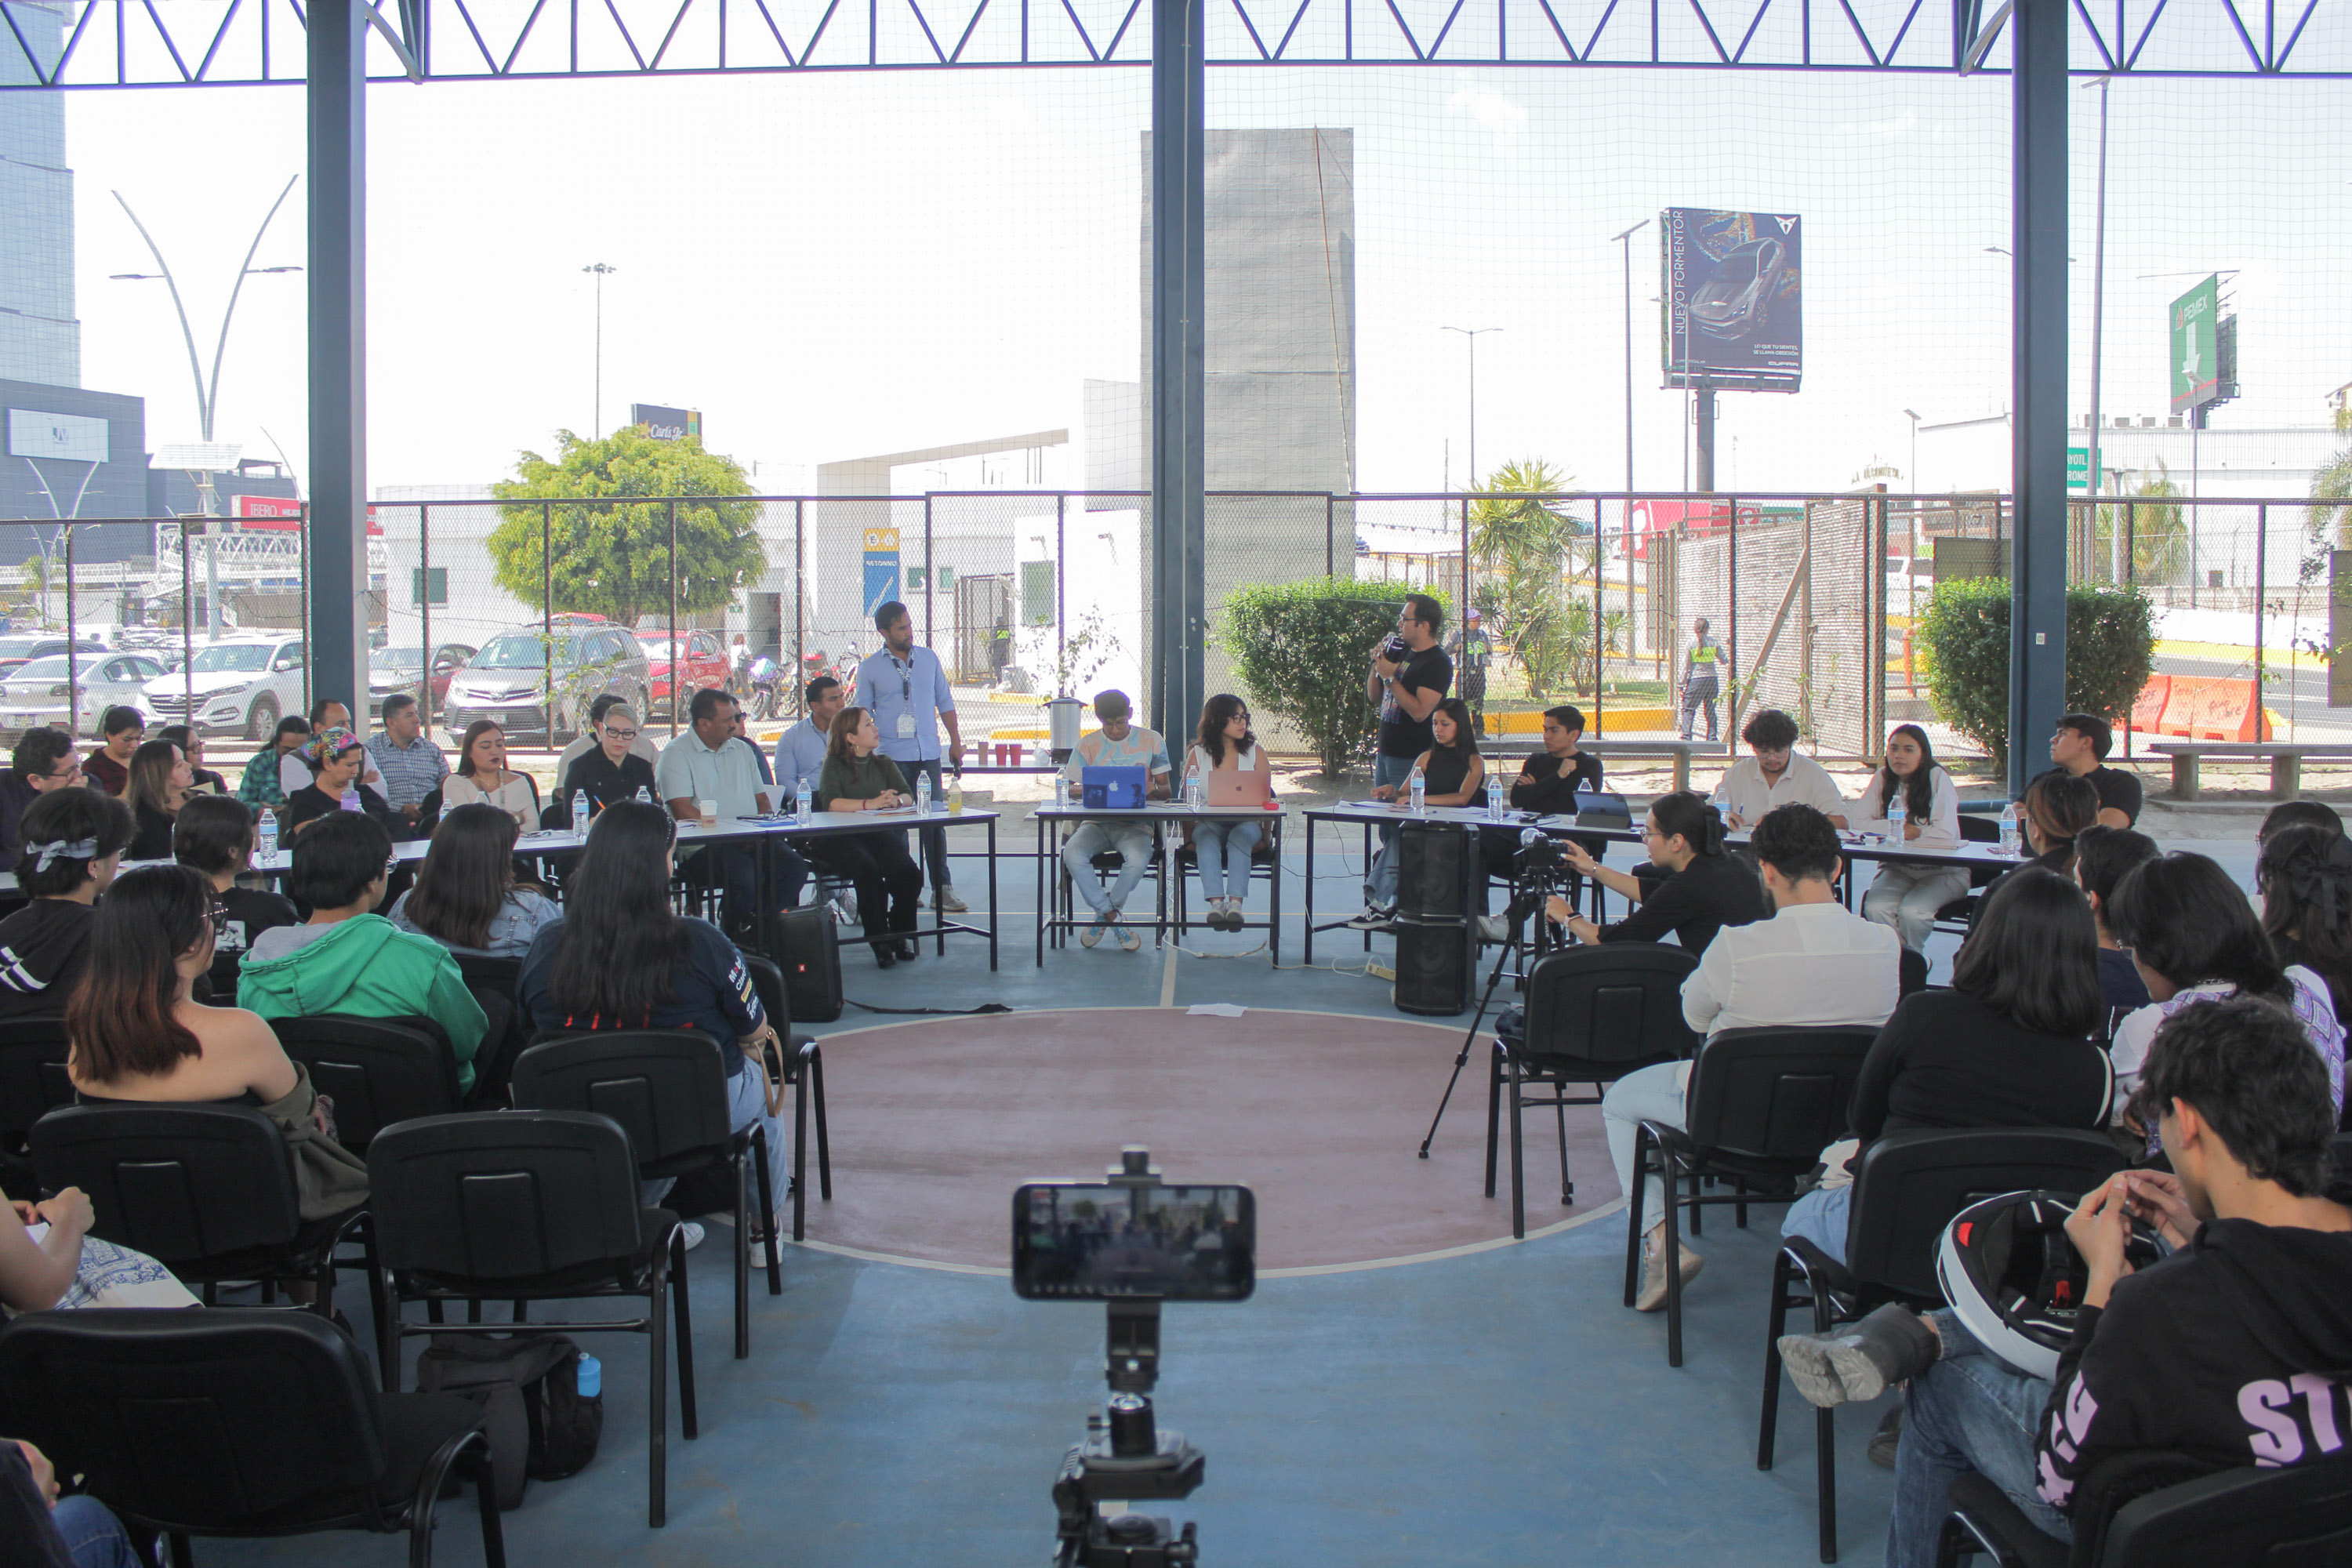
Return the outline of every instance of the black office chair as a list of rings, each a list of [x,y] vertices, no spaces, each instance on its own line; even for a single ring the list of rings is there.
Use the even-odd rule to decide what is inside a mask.
[[[62,1017],[26,1017],[0,1023],[0,1186],[28,1201],[39,1197],[26,1142],[31,1127],[52,1109],[74,1103],[75,1093],[66,1069],[70,1046]]]
[[[1965,938],[1970,931],[1983,889],[2010,868],[2000,866],[1971,868],[1969,890],[1958,899],[1948,901],[1937,910],[1932,929]],[[1998,818],[1979,813],[1960,812],[1958,819],[1963,843],[1999,843],[2000,836]]]
[[[0,1397],[12,1435],[35,1444],[121,1518],[135,1540],[163,1532],[176,1568],[191,1563],[189,1537],[283,1537],[343,1528],[409,1535],[411,1564],[430,1568],[436,1501],[452,1470],[476,1483],[485,1562],[502,1568],[505,1555],[483,1407],[456,1394],[378,1394],[359,1348],[342,1330],[306,1314],[249,1310],[149,1310],[28,1313],[0,1331]]]
[[[1633,1189],[1629,1200],[1624,1303],[1633,1305],[1640,1272],[1646,1174],[1661,1175],[1664,1194],[1666,1309],[1669,1366],[1681,1366],[1680,1212],[1687,1206],[1696,1236],[1704,1205],[1732,1205],[1743,1227],[1750,1203],[1793,1201],[1795,1180],[1812,1170],[1823,1147],[1845,1135],[1848,1110],[1860,1065],[1878,1030],[1873,1025],[1727,1029],[1704,1041],[1694,1061],[1686,1092],[1687,1127],[1676,1128],[1645,1119],[1637,1128]],[[1709,1178],[1732,1182],[1733,1194],[1701,1194],[1701,1181]],[[1688,1196],[1678,1195],[1683,1178],[1691,1184]]]
[[[792,1030],[788,989],[780,965],[765,956],[745,953],[744,958],[764,1012],[787,1047],[782,1056],[783,1080],[794,1089],[794,1127],[792,1148],[793,1238],[797,1242],[804,1238],[809,1115],[814,1109],[820,1196],[828,1203],[832,1197],[828,1130],[822,1053],[816,1037]]]
[[[419,805],[419,817],[415,828],[418,837],[429,838],[436,826],[444,806],[444,788],[437,785],[421,799]]]
[[[369,1150],[372,1198],[387,1306],[378,1313],[380,1363],[387,1393],[399,1389],[402,1340],[414,1335],[512,1333],[513,1324],[478,1321],[483,1300],[512,1300],[520,1322],[529,1301],[641,1298],[645,1315],[632,1320],[567,1321],[565,1331],[638,1331],[649,1336],[648,1524],[666,1522],[667,1323],[661,1304],[667,1289],[674,1319],[678,1399],[684,1437],[698,1436],[685,1241],[675,1215],[640,1204],[638,1168],[627,1133],[610,1117],[580,1111],[520,1110],[495,1114],[459,1114],[417,1119],[382,1130]],[[469,1304],[469,1322],[411,1324],[401,1320],[400,1307],[412,1300]]]
[[[332,1318],[336,1247],[347,1236],[364,1236],[364,1204],[319,1220],[301,1219],[290,1150],[275,1122],[257,1110],[230,1105],[121,1103],[67,1106],[50,1112],[33,1127],[29,1143],[41,1184],[48,1192],[77,1185],[89,1196],[96,1214],[91,1235],[155,1258],[212,1305],[217,1284],[230,1280],[309,1280],[316,1285],[315,1310],[321,1318]]]
[[[475,1058],[475,1081],[467,1102],[471,1108],[503,1108],[508,1102],[508,1083],[514,1058],[526,1047],[531,1030],[520,998],[520,959],[452,952],[469,992],[483,1008],[489,1026]]]
[[[2041,1532],[2004,1493],[1979,1473],[1965,1474],[1952,1485],[1954,1510],[1945,1521],[1938,1549],[1938,1568],[1951,1568],[1988,1554],[2004,1568],[2210,1568],[2216,1564],[2332,1564],[2352,1561],[2352,1459],[2336,1458],[2282,1468],[2238,1468],[2217,1471],[2195,1456],[2163,1451],[2116,1455],[2095,1466],[2077,1486],[2072,1544]]]
[[[307,1065],[314,1089],[333,1100],[337,1142],[362,1158],[377,1130],[401,1121],[456,1111],[460,1104],[457,1062],[441,1026],[424,1017],[384,1019],[324,1015],[271,1020],[270,1026],[289,1058]]]
[[[627,1131],[642,1180],[684,1177],[722,1164],[732,1181],[734,1225],[735,1358],[749,1357],[750,1258],[753,1229],[751,1194],[756,1178],[759,1228],[763,1237],[770,1294],[782,1294],[779,1243],[767,1218],[777,1210],[769,1175],[766,1131],[756,1121],[737,1132],[731,1125],[724,1052],[737,1049],[694,1029],[640,1029],[539,1035],[515,1062],[509,1089],[516,1108],[600,1113]]]
[[[1495,1196],[1500,1116],[1507,1093],[1509,1106],[1512,1208],[1515,1238],[1526,1235],[1521,1113],[1529,1106],[1555,1108],[1560,1142],[1561,1204],[1574,1201],[1566,1151],[1565,1106],[1599,1104],[1603,1085],[1639,1068],[1688,1057],[1698,1042],[1684,1019],[1679,987],[1698,964],[1696,955],[1678,947],[1630,942],[1577,947],[1540,959],[1528,976],[1521,1037],[1516,1040],[1498,1030],[1491,1048],[1485,1193]],[[1530,1100],[1524,1091],[1531,1086],[1549,1086],[1551,1097]],[[1590,1096],[1570,1096],[1570,1083],[1591,1083]]]
[[[1775,1260],[1758,1453],[1759,1468],[1772,1467],[1782,1365],[1778,1348],[1790,1310],[1811,1307],[1816,1333],[1857,1320],[1880,1305],[1900,1301],[1925,1310],[1944,1304],[1935,1264],[1945,1226],[1968,1205],[2005,1193],[2041,1190],[2080,1194],[2095,1188],[2124,1163],[2116,1145],[2101,1131],[2040,1128],[1909,1131],[1873,1141],[1859,1159],[1848,1216],[1846,1262],[1839,1264],[1805,1237],[1788,1237]],[[1834,1410],[1816,1409],[1818,1518],[1822,1562],[1836,1561]]]

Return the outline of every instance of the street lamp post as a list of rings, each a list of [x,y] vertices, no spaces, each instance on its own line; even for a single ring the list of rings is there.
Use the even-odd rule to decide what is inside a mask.
[[[1916,556],[1919,496],[1922,489],[1917,472],[1917,435],[1921,416],[1915,410],[1906,408],[1904,412],[1910,422],[1910,466],[1906,473],[1906,482],[1911,492],[1906,557],[1906,614],[1916,616]]]
[[[601,290],[604,277],[617,272],[617,268],[601,261],[583,267],[582,271],[595,276],[594,382],[593,416],[591,435],[593,439],[602,435],[601,399]]]
[[[1625,482],[1626,496],[1622,505],[1622,536],[1625,557],[1626,626],[1626,653],[1629,658],[1633,654],[1634,604],[1633,588],[1632,496],[1634,487],[1633,380],[1631,317],[1630,238],[1652,220],[1644,218],[1612,238],[1622,246],[1623,263],[1623,304]]]
[[[246,276],[302,272],[298,264],[257,268],[251,265],[269,226],[300,176],[290,178],[258,226],[239,268],[224,311],[209,380],[203,374],[187,314],[174,279],[160,247],[119,190],[112,193],[147,246],[160,270],[157,274],[124,273],[110,275],[115,280],[165,280],[183,332],[197,402],[201,437],[208,447],[214,440],[219,385],[230,326]],[[208,521],[205,529],[207,560],[207,620],[210,636],[218,637],[220,626],[216,533]],[[208,474],[199,480],[200,510],[209,520],[217,497]],[[183,602],[184,625],[191,607]]]
[[[2108,98],[2113,77],[2102,77],[2095,82],[2100,93],[2099,153],[2095,203],[2093,310],[2090,359],[2088,468],[2085,489],[2089,500],[2089,520],[2084,535],[2084,567],[2087,572],[2095,548],[2098,496],[2104,471],[2101,448],[2101,383],[2104,313],[2103,301],[2108,135]],[[2111,578],[2119,584],[2123,580],[2121,530],[2116,530],[2111,540]]]
[[[1445,325],[1442,330],[1462,333],[1468,342],[1468,474],[1461,520],[1462,582],[1462,603],[1456,613],[1466,616],[1472,599],[1471,545],[1466,493],[1475,491],[1481,483],[1475,458],[1475,337],[1482,334],[1500,331],[1502,328],[1465,329]]]

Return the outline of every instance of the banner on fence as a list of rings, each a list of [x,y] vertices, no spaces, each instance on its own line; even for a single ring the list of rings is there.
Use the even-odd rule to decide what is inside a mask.
[[[897,528],[871,527],[863,530],[863,582],[864,619],[869,624],[881,605],[900,599],[900,535]]]

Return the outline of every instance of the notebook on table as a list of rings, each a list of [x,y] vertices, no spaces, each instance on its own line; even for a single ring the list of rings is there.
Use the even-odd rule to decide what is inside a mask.
[[[1148,773],[1143,765],[1108,765],[1092,764],[1084,766],[1081,776],[1081,803],[1089,809],[1126,809],[1140,807],[1144,804]]]

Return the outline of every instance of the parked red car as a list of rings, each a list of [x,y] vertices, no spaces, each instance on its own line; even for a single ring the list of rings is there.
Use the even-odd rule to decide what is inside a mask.
[[[683,658],[667,636],[641,635],[649,663],[651,683],[650,702],[665,719],[669,715],[674,702],[673,679],[682,681],[686,700],[690,702],[693,692],[703,688],[725,689],[731,670],[719,634],[707,630],[681,631],[678,640],[684,644]],[[674,677],[673,669],[682,662],[682,670]],[[650,713],[642,716],[649,720],[656,715]],[[681,705],[677,716],[685,718]]]

